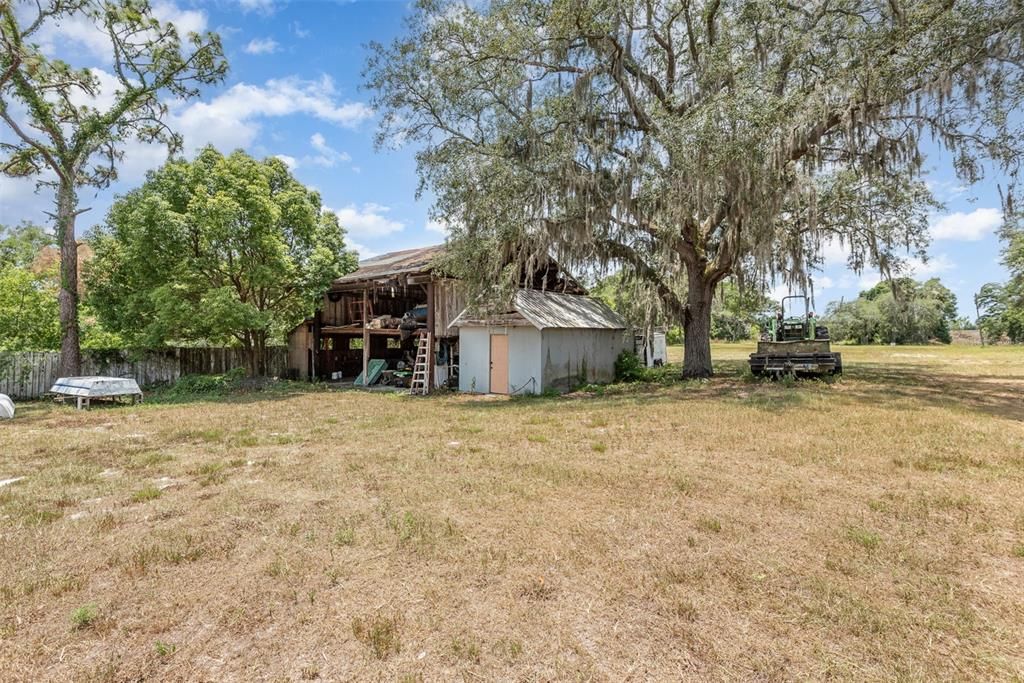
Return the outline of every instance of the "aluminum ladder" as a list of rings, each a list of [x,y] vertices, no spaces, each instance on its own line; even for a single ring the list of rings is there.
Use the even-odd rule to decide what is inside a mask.
[[[427,395],[429,391],[428,384],[429,362],[429,355],[431,352],[431,333],[420,335],[419,339],[412,377],[410,384],[410,394]]]

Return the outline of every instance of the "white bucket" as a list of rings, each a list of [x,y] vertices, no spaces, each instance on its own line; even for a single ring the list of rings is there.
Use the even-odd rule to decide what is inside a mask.
[[[12,419],[15,414],[15,407],[13,401],[7,396],[3,394],[0,394],[0,419]]]

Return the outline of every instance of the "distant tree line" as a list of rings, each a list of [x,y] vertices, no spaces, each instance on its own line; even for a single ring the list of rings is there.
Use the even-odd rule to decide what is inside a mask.
[[[920,282],[906,277],[883,281],[863,292],[855,300],[834,302],[827,307],[824,318],[832,339],[861,344],[885,343],[908,344],[923,344],[935,340],[947,343],[952,341],[951,330],[957,323],[957,297],[936,278]]]

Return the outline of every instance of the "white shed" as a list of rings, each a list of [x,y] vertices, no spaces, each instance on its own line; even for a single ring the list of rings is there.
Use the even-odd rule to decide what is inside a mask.
[[[527,289],[517,291],[507,311],[477,317],[466,308],[450,325],[459,329],[459,388],[463,392],[509,394],[541,393],[550,390],[565,392],[584,384],[611,382],[614,378],[614,364],[621,351],[633,349],[632,332],[624,319],[602,302],[590,297]]]

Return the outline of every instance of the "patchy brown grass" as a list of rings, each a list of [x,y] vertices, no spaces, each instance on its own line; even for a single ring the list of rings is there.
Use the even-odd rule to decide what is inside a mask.
[[[711,382],[608,390],[604,395],[509,401],[354,393],[317,393],[183,405],[148,405],[82,412],[40,404],[19,406],[19,419],[0,425],[0,478],[27,477],[0,490],[0,680],[371,680],[986,679],[1024,678],[1024,354],[1018,349],[932,348],[843,349],[849,373],[840,383],[757,384],[741,377],[747,346],[716,347],[722,375]]]

